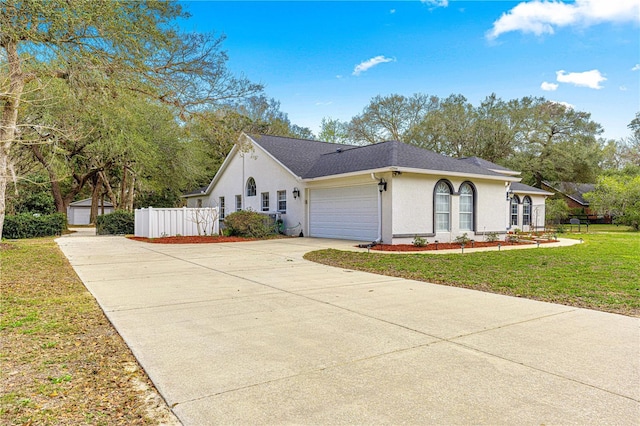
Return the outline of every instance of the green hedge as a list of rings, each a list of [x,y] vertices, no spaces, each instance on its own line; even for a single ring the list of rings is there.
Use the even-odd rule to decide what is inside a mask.
[[[57,235],[61,235],[66,228],[66,216],[61,213],[56,213],[48,215],[36,215],[29,213],[23,213],[15,215],[6,215],[3,227],[3,237],[9,239],[18,239],[40,237]]]
[[[114,235],[123,234],[134,234],[135,222],[135,216],[133,212],[118,210],[113,213],[104,215],[97,216],[96,221],[96,233],[99,235],[106,235],[110,234]]]
[[[272,218],[267,215],[258,213],[250,210],[245,210],[232,213],[225,217],[224,222],[225,227],[224,230],[225,235],[232,236],[236,236],[254,238],[262,238],[275,233],[275,224]]]

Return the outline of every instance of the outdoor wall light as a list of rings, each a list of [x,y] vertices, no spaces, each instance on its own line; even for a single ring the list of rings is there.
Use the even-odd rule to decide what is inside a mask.
[[[514,195],[513,191],[510,188],[506,193],[506,200],[509,201],[513,199]]]
[[[296,187],[294,187],[293,191],[292,191],[294,199],[298,198],[300,197],[300,193],[301,193],[299,189]]]
[[[379,192],[382,193],[383,191],[387,191],[387,183],[384,178],[381,178],[378,184]]]

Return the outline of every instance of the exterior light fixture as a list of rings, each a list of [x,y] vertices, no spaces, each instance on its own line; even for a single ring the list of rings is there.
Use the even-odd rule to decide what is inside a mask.
[[[506,200],[509,201],[513,199],[514,195],[513,191],[510,188],[506,193]]]
[[[300,193],[301,193],[299,189],[296,187],[294,187],[293,191],[292,191],[294,199],[298,198],[300,197]]]
[[[387,191],[387,183],[384,178],[381,178],[378,184],[379,192],[382,193],[383,191]]]

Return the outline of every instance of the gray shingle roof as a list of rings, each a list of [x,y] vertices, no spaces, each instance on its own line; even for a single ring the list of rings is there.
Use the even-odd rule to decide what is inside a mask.
[[[543,184],[553,189],[558,192],[563,194],[579,203],[584,206],[589,206],[590,202],[583,198],[583,194],[593,191],[595,188],[595,184],[587,183],[561,182],[553,182],[543,181]]]
[[[473,156],[475,157],[463,157],[458,160],[465,162],[489,169],[494,170],[501,170],[507,172],[517,173],[517,172],[502,166],[481,158]]]
[[[263,135],[252,136],[253,140],[298,176],[305,178],[314,178],[390,167],[409,168],[491,176],[503,176],[484,167],[459,160],[411,145],[393,141],[364,146],[355,146]]]
[[[553,194],[549,192],[539,188],[534,187],[518,182],[512,182],[510,186],[512,191],[517,192],[523,192],[535,194],[536,193],[544,195],[549,195]]]

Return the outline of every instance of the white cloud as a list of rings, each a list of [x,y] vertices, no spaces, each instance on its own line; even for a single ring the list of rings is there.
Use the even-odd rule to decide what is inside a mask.
[[[396,13],[396,9],[391,9],[389,13],[391,14],[395,14]]]
[[[545,81],[541,85],[541,89],[545,91],[555,91],[559,86],[559,85],[554,83],[550,83]]]
[[[568,109],[572,110],[575,109],[575,106],[569,103],[562,101],[550,101],[550,102],[561,105]]]
[[[447,7],[448,5],[448,0],[421,0],[421,2],[430,6],[435,7]]]
[[[637,64],[633,67],[632,67],[631,71],[636,71],[640,70],[640,64]]]
[[[382,55],[377,56],[362,62],[355,67],[352,75],[357,76],[371,68],[377,65],[382,63],[395,62],[395,59],[391,58],[387,58]]]
[[[554,28],[569,26],[579,26],[586,27],[605,22],[640,22],[640,2],[636,0],[577,0],[573,3],[534,0],[529,2],[521,2],[494,22],[493,27],[487,34],[487,39],[494,39],[504,33],[516,31],[538,35],[554,33]]]
[[[619,89],[621,91],[626,91],[628,90],[626,86],[622,85],[624,86],[620,86]]]
[[[557,81],[563,83],[567,83],[582,87],[586,87],[594,89],[601,89],[602,87],[600,83],[607,80],[606,78],[602,76],[599,70],[593,70],[582,72],[576,72],[568,73],[564,70],[556,71]]]
[[[329,102],[316,102],[315,105],[318,106],[327,106],[332,104],[333,102],[331,101],[327,101]]]

